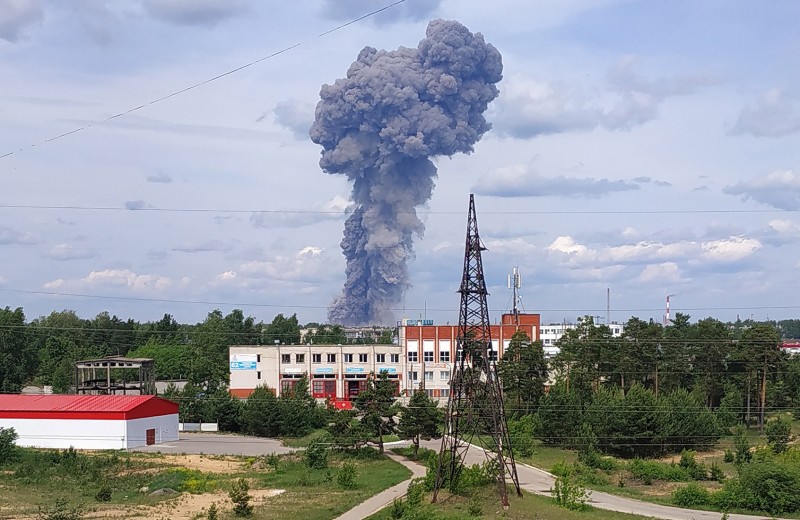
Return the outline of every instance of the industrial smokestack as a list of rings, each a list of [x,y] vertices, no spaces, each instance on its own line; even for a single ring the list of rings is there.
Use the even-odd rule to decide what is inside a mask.
[[[473,152],[473,146],[490,127],[483,115],[488,105],[499,94],[495,84],[503,78],[501,54],[478,33],[473,34],[457,21],[434,20],[429,23],[425,37],[416,47],[388,51],[365,47],[347,72],[347,76],[330,85],[323,85],[310,134],[312,141],[322,146],[320,166],[328,174],[345,174],[353,183],[352,195],[353,205],[345,225],[341,246],[347,262],[343,292],[329,308],[329,322],[356,325],[391,321],[393,307],[397,307],[410,284],[406,262],[413,257],[413,235],[422,235],[424,226],[417,216],[416,207],[430,200],[437,170],[431,158]]]

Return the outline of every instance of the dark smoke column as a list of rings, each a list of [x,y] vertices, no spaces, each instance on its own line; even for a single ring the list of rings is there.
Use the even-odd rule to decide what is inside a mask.
[[[425,37],[414,50],[402,47],[392,52],[365,47],[342,80],[322,87],[314,124],[310,131],[311,140],[323,147],[319,166],[329,174],[345,174],[353,183],[352,197],[354,205],[346,222],[341,246],[347,261],[346,280],[342,295],[333,302],[328,315],[330,322],[351,325],[388,322],[410,284],[406,262],[413,257],[413,234],[422,235],[424,228],[416,213],[416,208],[430,199],[437,170],[430,158],[471,152],[474,145],[490,127],[483,116],[488,104],[499,95],[495,84],[502,79],[502,60],[499,52],[478,33],[474,34],[456,21],[434,20],[428,26]]]

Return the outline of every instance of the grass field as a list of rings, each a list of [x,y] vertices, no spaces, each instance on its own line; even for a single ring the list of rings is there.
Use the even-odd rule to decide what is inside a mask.
[[[209,505],[215,503],[222,519],[233,518],[228,492],[240,478],[249,484],[255,519],[327,520],[335,517],[382,490],[409,478],[410,471],[392,460],[363,452],[360,456],[331,452],[328,469],[311,469],[306,467],[300,455],[292,454],[278,457],[256,458],[191,455],[171,455],[115,452],[95,453],[48,450],[22,450],[20,459],[0,467],[0,519],[36,519],[40,508],[52,509],[57,499],[66,499],[70,508],[78,508],[89,515],[133,520],[190,519],[204,518]],[[336,477],[347,462],[356,469],[355,485],[351,489],[341,486]],[[149,492],[168,487],[178,494],[150,497]],[[102,491],[108,492],[107,500],[97,500]]]

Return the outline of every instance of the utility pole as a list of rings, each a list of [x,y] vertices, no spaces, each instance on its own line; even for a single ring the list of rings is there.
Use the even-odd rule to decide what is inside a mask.
[[[500,384],[495,364],[490,361],[491,340],[486,288],[480,251],[486,250],[479,237],[473,194],[471,194],[469,208],[463,274],[460,288],[461,300],[458,333],[456,340],[457,361],[450,385],[450,394],[446,410],[444,434],[442,438],[432,502],[437,502],[438,493],[448,479],[451,489],[457,484],[470,445],[477,434],[477,441],[482,447],[489,466],[495,469],[499,495],[504,509],[509,505],[506,483],[507,476],[511,479],[519,496],[521,491],[505,416]]]

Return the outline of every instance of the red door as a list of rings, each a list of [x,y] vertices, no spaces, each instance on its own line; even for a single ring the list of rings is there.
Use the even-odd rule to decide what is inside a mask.
[[[155,440],[155,434],[156,430],[154,429],[147,429],[146,432],[146,445],[154,445],[156,441]]]

